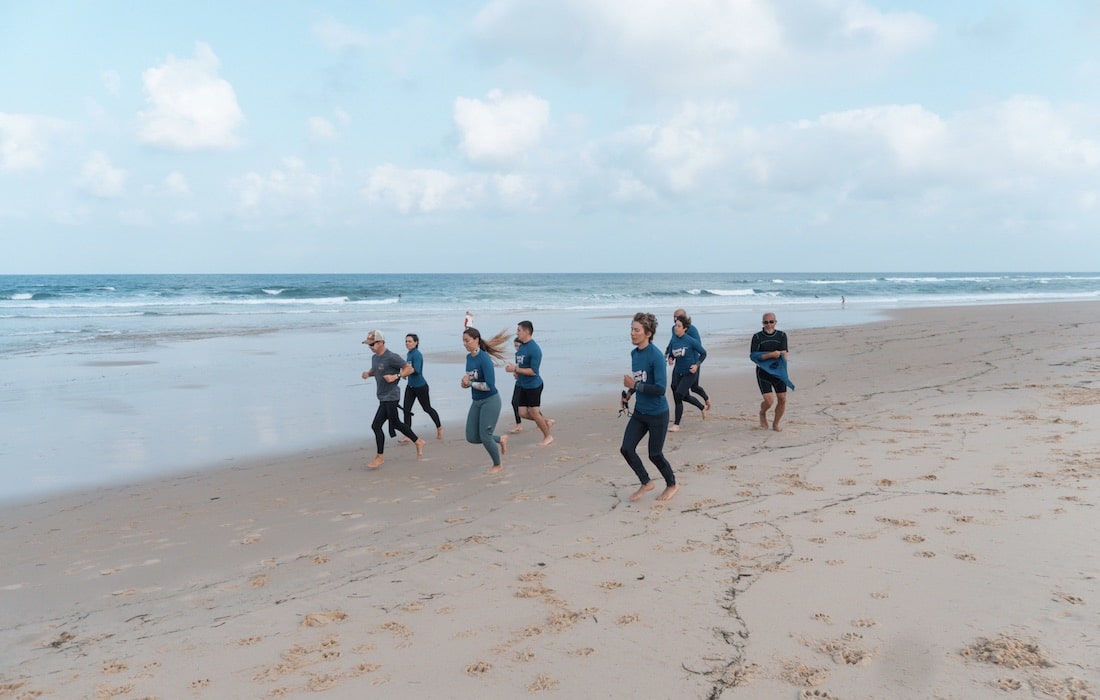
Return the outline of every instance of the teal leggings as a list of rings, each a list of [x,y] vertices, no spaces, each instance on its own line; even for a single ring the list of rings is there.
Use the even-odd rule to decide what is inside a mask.
[[[479,443],[483,445],[493,461],[493,467],[501,464],[499,447],[500,437],[493,433],[501,411],[501,401],[499,393],[495,393],[488,398],[472,401],[467,417],[466,428],[466,441],[472,444]]]

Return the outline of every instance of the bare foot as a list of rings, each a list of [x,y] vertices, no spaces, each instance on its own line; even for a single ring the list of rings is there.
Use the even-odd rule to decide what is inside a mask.
[[[674,484],[675,485],[667,486],[664,490],[655,500],[662,501],[666,501],[670,500],[676,493],[679,489],[679,486]]]
[[[499,465],[494,465],[488,470],[487,470],[486,474],[494,474],[502,472],[504,466],[497,464]]]
[[[669,432],[677,432],[681,429],[680,428],[679,424],[678,424],[673,423],[669,428]]]
[[[556,421],[552,419],[547,418],[546,420],[548,427],[548,429],[552,429],[552,428]]]
[[[502,454],[506,454],[507,450],[508,436],[502,435],[499,442],[501,451]]]
[[[420,459],[423,455],[423,450],[426,443],[423,438],[418,438],[415,443],[416,448],[417,458]]]
[[[518,424],[509,432],[513,434],[518,433],[523,432],[523,428],[522,424]]]
[[[553,436],[548,435],[537,445],[540,447],[544,447],[550,445],[554,440]]]
[[[709,401],[708,404],[701,410],[702,419],[705,420],[707,419],[709,412]]]
[[[708,397],[705,402],[705,411],[709,413],[711,409],[711,402]]]
[[[783,430],[782,429],[778,424],[774,424],[772,427],[773,430],[777,432],[781,432]]]
[[[403,436],[398,441],[399,444],[407,444],[412,441],[407,437]]]
[[[384,462],[384,457],[382,454],[378,454],[373,461],[366,466],[371,469],[376,469],[380,467]]]
[[[437,439],[442,441],[444,433],[444,429],[442,426],[438,426],[440,427],[437,427]]]
[[[640,486],[637,491],[630,496],[629,500],[633,502],[640,500],[645,493],[654,489],[655,488],[652,482],[649,482]]]
[[[760,411],[759,418],[760,428],[764,429],[768,429],[768,424],[765,411]]]

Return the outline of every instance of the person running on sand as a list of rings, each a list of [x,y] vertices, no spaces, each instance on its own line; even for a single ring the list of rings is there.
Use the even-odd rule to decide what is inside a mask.
[[[651,343],[658,325],[654,314],[641,312],[634,315],[630,330],[631,342],[635,346],[631,353],[631,373],[623,376],[625,390],[621,407],[626,408],[630,395],[636,395],[635,408],[625,428],[620,452],[640,480],[641,486],[630,497],[630,501],[638,501],[654,486],[636,449],[642,438],[649,433],[648,456],[666,482],[666,487],[656,500],[669,501],[679,489],[672,468],[662,452],[669,424],[669,409],[666,397],[666,368],[664,355]]]
[[[695,378],[693,386],[691,388],[691,392],[700,396],[705,403],[705,409],[708,414],[712,406],[708,394],[701,385],[701,368],[697,368],[694,376]],[[701,344],[701,336],[697,325],[692,321],[687,328],[687,333]],[[683,308],[679,308],[674,311],[673,322],[679,317],[689,318],[686,312]],[[675,337],[675,327],[673,330],[673,337]]]
[[[514,385],[511,403],[515,421],[515,427],[509,432],[513,434],[522,432],[523,428],[522,423],[522,418],[519,410],[520,388],[518,383]],[[522,344],[518,337],[513,339],[515,351],[518,351]]]
[[[501,408],[501,400],[495,384],[494,358],[500,360],[504,358],[503,346],[509,334],[503,331],[486,342],[477,329],[472,327],[464,330],[462,337],[463,344],[468,353],[466,360],[466,371],[459,384],[465,389],[471,389],[471,404],[467,418],[465,434],[467,442],[474,444],[481,443],[492,459],[492,465],[487,473],[497,473],[503,470],[501,456],[507,449],[507,435],[494,435]]]
[[[373,469],[380,467],[384,462],[384,444],[385,436],[381,427],[386,421],[415,444],[418,459],[422,457],[425,441],[421,439],[405,424],[400,422],[398,416],[398,400],[400,396],[399,382],[402,377],[408,375],[413,369],[399,355],[386,349],[384,334],[378,330],[371,330],[363,343],[369,346],[372,352],[371,369],[362,373],[362,378],[367,379],[373,376],[376,380],[379,405],[371,426],[376,439],[377,455],[367,466]]]
[[[418,401],[423,410],[432,420],[436,428],[438,439],[442,440],[444,431],[437,411],[431,406],[429,386],[422,373],[423,365],[423,356],[419,348],[419,339],[417,334],[411,333],[405,336],[405,345],[407,350],[406,361],[413,371],[408,374],[404,396],[403,411],[405,424],[411,427],[412,407]],[[398,441],[403,444],[409,441],[405,436]],[[392,431],[390,436],[395,437]]]
[[[700,342],[687,332],[691,327],[691,321],[689,317],[681,315],[676,318],[674,325],[674,334],[667,347],[665,352],[669,365],[673,367],[672,389],[675,403],[674,424],[668,429],[673,433],[679,430],[684,408],[683,403],[688,403],[700,409],[703,419],[707,418],[708,408],[701,402],[693,397],[689,393],[696,382],[696,375],[707,354]]]
[[[766,372],[758,366],[756,370],[756,377],[762,397],[759,412],[759,426],[763,429],[768,429],[767,412],[772,404],[774,391],[776,405],[772,425],[772,430],[781,431],[780,422],[785,412],[787,385],[781,378]],[[776,328],[777,319],[774,313],[768,312],[762,316],[763,329],[753,335],[750,346],[750,353],[763,352],[762,359],[786,358],[788,350],[788,341],[786,333]]]
[[[525,319],[517,325],[517,338],[521,344],[515,355],[515,362],[505,366],[505,370],[515,374],[516,387],[519,393],[518,399],[519,415],[536,423],[543,436],[539,446],[544,447],[552,443],[554,439],[550,432],[555,420],[546,418],[541,413],[541,399],[544,383],[539,373],[542,357],[541,347],[532,339],[533,331],[533,324]]]

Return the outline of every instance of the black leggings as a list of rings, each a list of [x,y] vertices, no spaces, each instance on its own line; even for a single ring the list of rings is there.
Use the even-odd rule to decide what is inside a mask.
[[[514,414],[515,421],[517,425],[521,425],[521,417],[519,411],[519,404],[521,389],[517,384],[514,388],[511,403]]]
[[[695,386],[696,378],[694,374],[688,373],[674,376],[673,393],[675,408],[674,423],[678,425],[682,418],[684,409],[683,405],[685,401],[703,411],[705,407],[703,403],[690,395],[691,389]]]
[[[398,401],[380,401],[377,411],[371,426],[376,439],[377,454],[383,454],[385,436],[382,430],[382,425],[388,421],[391,430],[395,429],[414,442],[418,440],[417,436],[408,425],[399,421],[398,414]]]
[[[668,411],[655,415],[642,414],[635,411],[626,426],[620,451],[637,476],[642,485],[648,484],[651,480],[643,463],[636,451],[638,445],[647,432],[649,433],[648,450],[648,458],[657,468],[668,486],[674,486],[676,482],[672,467],[662,453],[668,426]]]
[[[411,427],[412,408],[415,401],[418,401],[423,410],[432,420],[436,428],[441,427],[440,419],[436,410],[432,408],[430,400],[429,387],[427,384],[418,387],[414,387],[406,384],[403,409],[405,424]]]
[[[695,381],[691,389],[692,393],[697,394],[702,397],[704,401],[709,401],[709,396],[700,384],[701,367],[697,367],[696,372],[693,376],[695,377]]]

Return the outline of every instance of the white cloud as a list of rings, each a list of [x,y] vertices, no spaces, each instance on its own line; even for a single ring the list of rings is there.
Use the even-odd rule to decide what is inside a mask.
[[[932,22],[912,12],[883,12],[858,0],[800,0],[796,1],[748,0],[668,2],[664,0],[561,0],[552,4],[535,0],[493,0],[474,18],[473,27],[485,50],[497,52],[500,61],[515,61],[553,67],[557,72],[607,76],[619,82],[653,87],[673,94],[686,94],[702,90],[728,90],[750,85],[767,84],[781,76],[823,73],[823,69],[872,70],[929,42],[937,30]]]
[[[308,132],[310,140],[316,142],[332,142],[341,138],[340,129],[349,125],[352,117],[344,110],[338,108],[333,111],[334,121],[321,116],[310,117],[307,121]]]
[[[728,103],[688,103],[665,122],[630,125],[588,147],[593,183],[614,202],[677,202],[683,206],[708,202],[760,210],[774,205],[776,197],[797,196],[820,207],[814,197],[850,204],[858,200],[889,200],[909,203],[920,212],[942,212],[953,206],[971,207],[976,197],[997,198],[1004,204],[1024,194],[1047,193],[1042,201],[1069,200],[1070,193],[1100,188],[1100,146],[1094,125],[1100,122],[1098,111],[1075,105],[1058,105],[1033,97],[1015,97],[975,109],[940,115],[920,105],[882,105],[822,114],[819,118],[753,128],[740,122],[736,106]]]
[[[328,142],[334,141],[339,137],[335,126],[329,121],[322,117],[310,117],[307,122],[311,141]]]
[[[191,196],[191,191],[188,182],[185,176],[178,171],[171,171],[165,178],[164,184],[166,192],[173,196],[182,197]]]
[[[118,72],[114,70],[106,70],[101,72],[100,77],[106,91],[113,96],[117,96],[121,90],[121,78]]]
[[[84,162],[77,184],[80,188],[97,197],[104,198],[117,198],[123,194],[127,174],[125,170],[114,167],[107,155],[99,151],[93,151]]]
[[[416,169],[404,170],[388,164],[373,169],[364,192],[369,201],[385,204],[403,213],[426,213],[470,209],[482,198],[484,187],[484,178],[479,176],[457,176],[439,170],[429,169]]]
[[[464,173],[456,174],[436,169],[403,169],[390,164],[374,168],[362,193],[370,202],[383,205],[405,214],[431,214],[478,209],[519,210],[534,211],[548,196],[558,192],[554,184],[525,174],[509,172],[490,174]]]
[[[454,121],[460,133],[460,149],[473,164],[509,164],[523,162],[528,151],[539,144],[549,124],[549,102],[528,93],[506,94],[499,90],[489,91],[486,101],[458,97],[454,105]]]
[[[40,170],[44,167],[54,137],[68,133],[70,129],[67,123],[55,118],[23,114],[15,114],[0,112],[0,172],[22,172]]]
[[[153,146],[182,151],[227,149],[238,145],[237,129],[245,122],[232,85],[218,75],[220,62],[209,46],[202,42],[197,42],[194,59],[177,59],[170,55],[163,65],[145,70],[142,75],[148,110],[138,114],[138,137],[141,142]]]
[[[373,43],[371,36],[367,33],[331,19],[327,19],[315,23],[312,28],[313,34],[327,50],[338,52],[353,49],[361,49],[370,47]]]
[[[149,228],[153,226],[153,219],[144,209],[124,209],[119,212],[118,217],[119,223],[125,226],[136,228]]]
[[[326,179],[309,171],[301,160],[294,158],[285,158],[282,163],[283,167],[275,169],[265,176],[255,172],[250,172],[243,176],[232,181],[231,188],[236,191],[238,198],[238,207],[241,212],[248,215],[260,215],[269,211],[279,214],[287,214],[304,207],[308,208],[317,204],[325,189]]]

